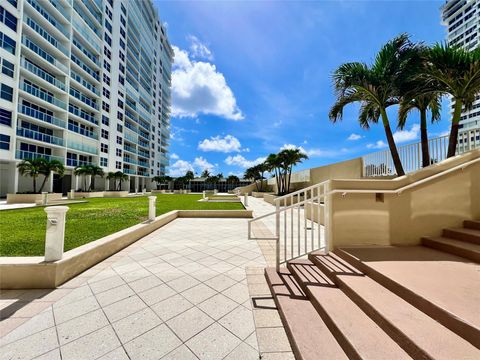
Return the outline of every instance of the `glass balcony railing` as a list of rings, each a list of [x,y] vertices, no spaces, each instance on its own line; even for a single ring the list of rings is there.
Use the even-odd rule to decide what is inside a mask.
[[[133,143],[138,144],[138,138],[129,134],[130,133],[124,133],[124,138],[129,141]]]
[[[124,144],[124,150],[134,154],[137,154],[137,150],[134,148],[128,145]]]
[[[86,40],[88,44],[94,48],[99,54],[101,53],[101,49],[99,45],[98,46],[99,41],[97,37],[93,37],[90,32],[86,31],[84,26],[80,20],[75,16],[74,16],[72,20],[73,28]]]
[[[75,167],[79,166],[92,165],[97,165],[96,163],[80,160],[69,158],[67,158],[67,166]]]
[[[60,31],[61,33],[67,37],[69,37],[69,34],[66,28],[61,24],[44,8],[35,0],[27,0],[28,3],[39,13],[54,27]]]
[[[91,131],[73,124],[69,123],[68,126],[68,130],[93,139],[98,139],[98,135],[95,133]]]
[[[77,39],[73,38],[72,43],[86,56],[94,63],[98,66],[100,66],[100,64],[97,57],[91,52],[82,45]]]
[[[76,56],[73,54],[71,54],[71,58],[73,62],[77,64],[83,70],[88,74],[98,81],[100,81],[100,77],[97,71],[94,70],[87,65],[81,60]]]
[[[64,145],[64,139],[55,136],[42,133],[28,129],[24,128],[17,128],[17,136],[19,136],[39,141],[51,144],[62,146]]]
[[[145,167],[148,167],[149,166],[147,161],[138,160],[138,165]]]
[[[19,112],[23,114],[42,121],[51,124],[64,128],[66,128],[66,121],[62,120],[50,115],[35,109],[28,106],[19,104],[18,109]]]
[[[136,171],[132,169],[124,168],[123,171],[125,174],[129,174],[136,175]]]
[[[138,155],[148,158],[149,158],[150,155],[148,154],[150,153],[141,149],[138,149]]]
[[[60,4],[58,0],[49,0],[53,7],[54,7],[68,20],[70,20],[70,15],[69,15],[67,10]]]
[[[136,160],[129,157],[126,157],[126,155],[123,159],[123,161],[128,163],[131,164],[137,165],[139,163]]]
[[[60,161],[63,165],[65,161],[63,157],[44,154],[26,151],[18,150],[16,150],[16,158],[21,160],[28,159],[26,160],[31,160],[39,158],[43,158],[49,160],[55,160]]]
[[[138,170],[137,173],[137,175],[142,176],[149,176],[149,175],[148,171],[146,171]]]
[[[47,52],[42,49],[35,43],[23,35],[22,38],[22,43],[28,48],[34,52],[45,60],[52,64],[64,72],[67,73],[67,67],[59,62],[56,58]]]
[[[85,104],[89,106],[94,109],[98,110],[98,106],[96,102],[96,101],[85,95],[76,89],[71,87],[69,92],[72,96],[81,101]]]
[[[46,81],[60,89],[64,91],[65,91],[65,84],[56,78],[39,67],[28,61],[24,58],[22,56],[21,61],[22,67]]]
[[[89,0],[82,0],[82,1],[85,6],[89,11],[92,16],[97,20],[99,24],[102,24],[102,16],[100,11],[99,11],[93,6],[92,5]],[[100,4],[100,9],[102,9],[102,7]],[[97,5],[98,7],[98,4]]]
[[[124,124],[126,128],[127,128],[133,131],[138,134],[138,132],[137,128],[134,127],[134,126],[127,122],[124,123]]]
[[[40,99],[52,104],[63,109],[66,109],[66,103],[56,98],[50,94],[44,91],[34,87],[24,82],[22,84],[22,89],[28,93],[37,97]]]
[[[66,55],[68,55],[68,49],[64,46],[53,36],[49,33],[42,27],[35,22],[34,20],[29,17],[25,15],[24,16],[24,22],[28,25],[34,30],[42,37],[46,40],[52,45],[60,51]]]
[[[69,112],[79,117],[96,125],[98,125],[98,121],[95,118],[95,117],[76,107],[70,104],[69,107]]]
[[[94,85],[93,85],[87,81],[81,76],[77,73],[75,71],[71,70],[71,78],[72,78],[81,84],[86,88],[97,95],[99,95],[99,92]]]
[[[67,146],[68,148],[80,151],[86,152],[91,154],[98,155],[98,148],[84,144],[75,142],[69,140]]]

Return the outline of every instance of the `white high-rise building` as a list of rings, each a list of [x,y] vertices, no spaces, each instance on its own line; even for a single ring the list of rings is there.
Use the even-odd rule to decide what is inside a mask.
[[[71,189],[81,189],[81,184],[73,173],[75,167],[87,164],[99,165],[106,172],[121,171],[129,176],[129,190],[138,191],[151,186],[150,177],[164,174],[168,164],[171,70],[173,52],[157,11],[150,0],[1,0],[0,8],[0,197],[9,192],[32,191],[31,179],[20,176],[16,167],[20,160],[41,157],[60,160],[67,169],[65,177],[53,176],[45,190],[65,193]],[[97,189],[104,189],[110,185],[97,179],[96,184]]]
[[[447,43],[463,47],[468,50],[472,50],[478,47],[480,43],[480,0],[449,0],[441,7],[443,25],[445,25],[447,30]],[[480,128],[480,94],[478,94],[471,110],[462,112],[460,125],[460,129]]]

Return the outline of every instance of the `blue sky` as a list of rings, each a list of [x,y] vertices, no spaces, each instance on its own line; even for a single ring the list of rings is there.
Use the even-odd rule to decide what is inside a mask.
[[[387,41],[402,32],[411,33],[412,39],[432,43],[444,40],[445,30],[440,23],[440,7],[443,1],[320,1],[288,2],[246,1],[242,2],[222,1],[156,1],[160,16],[167,25],[170,42],[175,47],[176,57],[173,75],[173,105],[170,171],[172,175],[182,175],[191,168],[197,173],[206,168],[215,173],[240,175],[249,166],[285,146],[301,146],[311,157],[297,169],[317,166],[356,157],[383,147],[385,143],[383,127],[376,126],[367,131],[361,129],[357,122],[357,106],[349,106],[345,112],[343,121],[334,125],[328,121],[327,113],[334,100],[330,76],[337,66],[344,62],[359,61],[371,62],[377,50]],[[418,117],[415,113],[409,120],[406,131],[396,134],[399,145],[418,140]],[[449,129],[448,101],[444,101],[443,120],[436,125],[430,125],[430,136],[438,135]],[[395,128],[395,107],[390,112],[392,127]]]

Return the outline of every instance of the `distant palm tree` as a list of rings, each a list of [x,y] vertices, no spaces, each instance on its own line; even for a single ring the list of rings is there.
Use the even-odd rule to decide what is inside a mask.
[[[229,175],[226,180],[227,184],[233,185],[233,188],[235,188],[237,184],[238,184],[240,180],[237,176],[233,175]]]
[[[283,190],[282,191],[283,178],[281,170],[282,166],[282,159],[277,155],[279,154],[273,154],[273,153],[269,155],[265,161],[265,165],[268,172],[273,172],[275,177],[277,188],[277,192],[280,194]]]
[[[428,141],[427,120],[427,112],[430,111],[432,123],[441,120],[441,96],[437,93],[426,93],[428,94],[419,95],[410,100],[405,99],[400,102],[398,118],[398,124],[400,129],[404,129],[408,114],[414,110],[418,110],[420,114],[421,143],[422,155],[422,166],[426,167],[430,165],[430,158]]]
[[[127,176],[129,175],[122,173],[124,172],[118,171],[116,172],[115,173],[115,177],[118,181],[118,190],[121,191],[122,191],[122,185],[123,181],[127,181],[129,177]]]
[[[206,169],[202,172],[201,177],[204,178],[208,178],[210,176],[210,172]]]
[[[44,175],[44,179],[41,185],[39,192],[42,192],[43,189],[52,172],[58,173],[57,174],[61,177],[63,177],[64,173],[64,169],[65,170],[63,165],[60,161],[56,160],[49,160],[45,159],[42,163],[41,170],[41,174]]]
[[[90,187],[90,191],[93,191],[95,187],[95,177],[98,176],[101,178],[103,178],[105,174],[104,173],[103,169],[101,167],[94,165],[87,165],[89,169],[89,174],[91,177]]]
[[[461,118],[462,108],[471,109],[476,96],[480,91],[480,48],[471,51],[458,47],[445,44],[435,44],[427,54],[427,63],[424,71],[419,76],[419,93],[438,92],[451,95],[454,104],[447,156],[451,157],[455,155],[458,138],[459,124]]]
[[[117,176],[116,178],[116,173],[114,172],[108,172],[107,177],[106,175],[107,180],[113,180],[114,184],[114,189],[117,189],[116,182]]]
[[[33,181],[33,192],[37,194],[36,185],[36,181],[39,175],[42,174],[42,170],[45,159],[41,158],[35,159],[26,159],[21,161],[17,166],[19,173],[23,176],[30,176]]]
[[[294,166],[300,163],[304,160],[308,159],[308,156],[298,148],[295,149],[285,149],[281,151],[278,155],[283,161],[283,166],[282,166],[284,173],[283,177],[284,181],[283,188],[283,193],[290,193],[291,176],[292,172]]]
[[[361,127],[368,129],[371,123],[377,124],[381,118],[397,175],[401,176],[405,174],[393,136],[386,110],[389,106],[399,103],[399,83],[406,77],[411,76],[411,72],[417,68],[413,65],[418,62],[418,46],[413,44],[409,39],[408,35],[403,34],[386,43],[376,56],[373,64],[369,66],[363,63],[355,62],[343,64],[333,73],[333,81],[337,98],[329,113],[330,121],[335,122],[342,119],[344,106],[358,101],[361,105],[358,119]]]
[[[82,166],[77,166],[74,170],[74,175],[79,176],[83,176],[84,184],[83,190],[86,191],[88,191],[87,186],[87,177],[90,173],[90,169],[85,165],[80,165]]]

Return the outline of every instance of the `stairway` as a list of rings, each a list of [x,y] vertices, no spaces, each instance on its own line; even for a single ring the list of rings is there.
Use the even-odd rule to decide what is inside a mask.
[[[308,259],[299,259],[291,261],[277,273],[274,268],[267,268],[265,274],[297,359],[311,360],[330,359],[480,359],[480,268],[478,258],[480,242],[480,221],[466,221],[462,229],[445,229],[441,238],[424,238],[420,246],[397,247],[393,246],[368,246],[340,248],[327,255],[314,252],[309,254]]]

